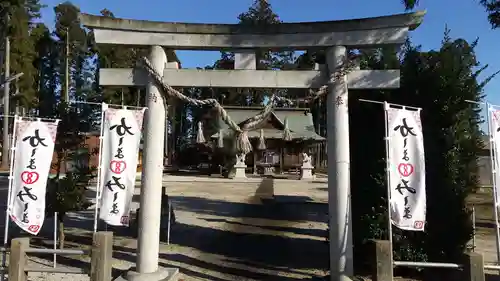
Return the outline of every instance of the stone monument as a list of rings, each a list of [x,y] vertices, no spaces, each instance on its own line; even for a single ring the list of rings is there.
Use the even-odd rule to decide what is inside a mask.
[[[244,154],[237,154],[236,157],[236,163],[234,166],[235,171],[234,178],[239,179],[243,178],[247,178],[245,172],[247,166],[245,163],[246,155]]]
[[[311,158],[307,153],[302,153],[303,159],[301,169],[301,175],[300,179],[303,180],[310,180],[314,179],[312,172],[313,168]]]

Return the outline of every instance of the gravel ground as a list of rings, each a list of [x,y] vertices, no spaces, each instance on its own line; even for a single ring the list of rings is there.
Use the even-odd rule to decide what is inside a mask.
[[[318,202],[307,202],[298,197],[284,202],[266,201],[235,190],[228,184],[207,184],[193,183],[194,189],[172,188],[176,192],[171,196],[176,210],[177,224],[172,226],[170,246],[163,240],[160,249],[160,265],[164,267],[178,267],[181,272],[179,279],[184,281],[199,280],[219,281],[232,280],[320,280],[326,273],[328,250],[324,241],[327,217],[325,199]],[[92,211],[69,215],[66,224],[67,247],[79,247],[90,244],[93,215]],[[126,229],[111,229],[115,234],[114,263],[114,270],[125,270],[135,265],[136,241],[133,234]],[[491,230],[482,225],[478,230],[476,238],[476,251],[482,253],[487,263],[496,262],[495,240]],[[85,275],[42,273],[30,272],[29,280],[59,281],[60,280],[85,281],[90,279]],[[58,257],[58,267],[77,267],[88,266],[88,257]],[[29,266],[52,266],[52,257],[40,258],[30,256]],[[52,232],[52,222],[49,218],[45,223],[41,236],[50,240]],[[482,211],[479,215],[481,224],[487,222],[488,207],[478,207]],[[487,205],[482,198],[476,196],[473,201],[480,206]],[[310,196],[321,199],[326,193],[322,192]],[[490,276],[488,281],[499,281],[498,276]],[[414,281],[411,279],[394,279],[402,281]],[[297,192],[304,193],[304,189]]]
[[[176,213],[177,223],[172,226],[170,245],[161,242],[160,265],[164,267],[175,267],[181,270],[180,280],[208,280],[212,281],[227,280],[312,280],[317,280],[326,273],[328,250],[325,243],[326,219],[326,203],[307,202],[299,197],[285,202],[266,201],[234,188],[230,184],[210,183],[201,185],[192,183],[194,188],[201,189],[199,193],[190,188],[171,188],[176,193],[171,195]],[[76,247],[90,244],[93,215],[92,211],[70,214],[66,222],[66,247]],[[136,241],[131,232],[124,229],[111,229],[115,234],[114,268],[126,270],[135,264]],[[29,280],[45,280],[50,281],[72,279],[73,281],[90,280],[88,276],[80,275],[29,273]],[[81,261],[89,262],[83,257],[59,258],[58,267],[70,266]],[[53,222],[48,218],[40,235],[51,239]],[[31,257],[30,263],[41,263],[51,267],[51,258],[44,259]],[[302,186],[297,186],[298,191],[303,192]]]

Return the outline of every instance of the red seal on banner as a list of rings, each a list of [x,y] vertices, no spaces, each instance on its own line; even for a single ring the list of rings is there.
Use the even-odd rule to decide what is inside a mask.
[[[120,161],[112,160],[110,163],[109,167],[112,172],[116,174],[120,174],[125,170],[127,166],[125,161]]]
[[[120,218],[120,222],[125,225],[128,225],[129,223],[129,216],[123,216]]]
[[[417,229],[422,229],[424,225],[424,222],[422,221],[415,221],[414,224],[414,228]]]
[[[39,231],[40,227],[39,225],[30,225],[28,228],[28,230],[34,233],[37,233]]]
[[[39,177],[39,175],[37,172],[25,171],[21,173],[21,179],[24,184],[32,184],[38,181]]]
[[[398,166],[398,171],[400,174],[400,175],[404,177],[408,177],[414,172],[414,168],[412,164],[408,163],[400,163]]]

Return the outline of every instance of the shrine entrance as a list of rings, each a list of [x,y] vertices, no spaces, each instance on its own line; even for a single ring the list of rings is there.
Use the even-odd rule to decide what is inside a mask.
[[[110,44],[151,46],[149,58],[143,61],[142,70],[126,69],[100,69],[100,86],[142,86],[147,88],[147,112],[144,133],[145,138],[141,195],[141,231],[138,245],[137,272],[129,272],[129,280],[137,280],[138,276],[147,278],[152,281],[166,279],[165,274],[158,266],[158,248],[161,204],[160,199],[162,182],[164,137],[165,133],[166,101],[170,98],[179,99],[197,105],[210,105],[215,107],[237,136],[239,144],[236,165],[245,171],[245,155],[252,150],[248,136],[271,110],[267,106],[259,115],[240,126],[214,101],[192,100],[171,87],[276,88],[318,89],[316,95],[327,93],[328,176],[330,231],[329,235],[331,280],[349,280],[353,273],[352,231],[350,207],[350,175],[348,89],[387,89],[399,87],[399,70],[360,70],[348,56],[348,49],[378,48],[387,45],[403,45],[410,30],[415,29],[421,23],[424,13],[419,12],[380,17],[336,21],[301,23],[285,23],[266,26],[246,26],[227,24],[200,24],[157,22],[114,18],[81,14],[82,24],[94,30],[96,44]],[[269,49],[304,50],[325,48],[327,65],[308,70],[281,71],[269,70],[256,70],[256,49]],[[233,50],[235,54],[234,70],[214,70],[178,69],[177,63],[168,61],[164,47],[176,50]]]

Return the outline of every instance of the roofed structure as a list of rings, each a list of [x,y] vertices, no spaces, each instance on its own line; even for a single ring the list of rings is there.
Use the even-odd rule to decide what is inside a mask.
[[[285,126],[285,118],[287,121],[293,140],[301,140],[322,141],[326,139],[316,133],[312,115],[307,108],[274,108],[267,122],[260,128],[248,132],[249,138],[260,138],[260,129],[263,129],[265,138],[268,139],[282,139]],[[258,114],[263,109],[258,107],[236,107],[224,106],[227,112],[235,122],[239,124]],[[229,128],[222,120],[219,120],[219,127],[222,131],[224,138],[228,138],[232,136],[233,132]],[[219,138],[219,133],[214,133],[211,138]]]

